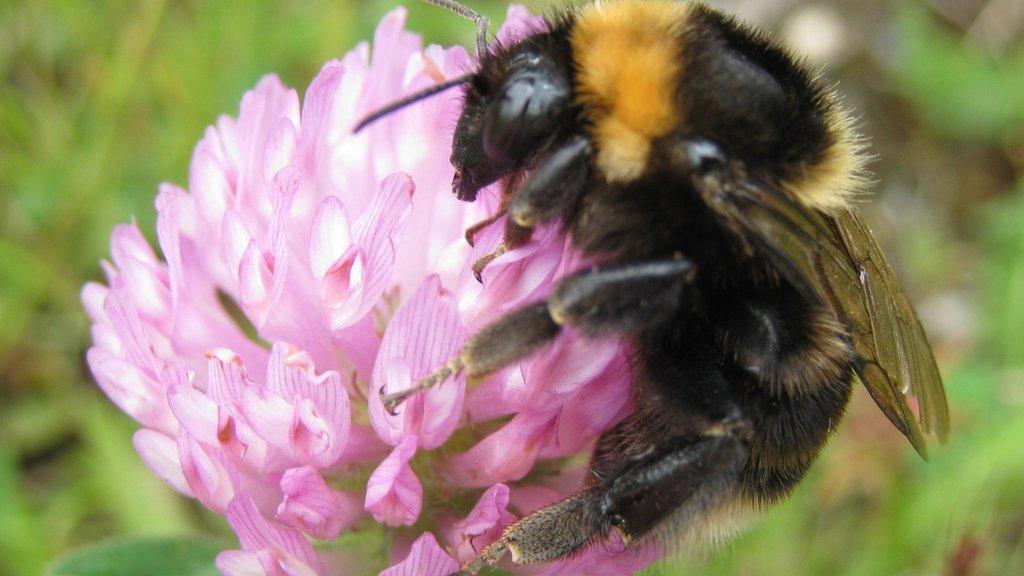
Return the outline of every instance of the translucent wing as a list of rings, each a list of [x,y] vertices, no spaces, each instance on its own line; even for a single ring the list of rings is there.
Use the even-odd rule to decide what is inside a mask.
[[[699,186],[706,203],[744,242],[748,250],[767,255],[786,278],[809,298],[831,307],[849,329],[859,358],[856,368],[857,375],[885,415],[911,442],[923,458],[927,455],[924,433],[933,433],[944,443],[949,430],[949,417],[945,394],[931,350],[922,327],[909,301],[871,233],[858,214],[850,209],[831,216],[808,208],[765,186],[750,182],[734,182],[705,178]],[[910,398],[916,399],[919,415],[911,408]]]

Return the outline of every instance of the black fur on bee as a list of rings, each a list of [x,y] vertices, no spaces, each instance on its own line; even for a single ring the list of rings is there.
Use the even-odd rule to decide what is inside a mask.
[[[863,184],[863,147],[834,92],[770,37],[702,4],[667,0],[607,0],[560,12],[519,42],[488,48],[464,83],[465,101],[453,140],[454,193],[471,202],[483,186],[511,177],[523,183],[508,196],[506,245],[523,243],[535,225],[559,220],[576,247],[599,263],[565,279],[548,299],[508,314],[472,337],[455,358],[412,390],[385,399],[390,405],[459,371],[479,377],[535,353],[569,325],[590,336],[616,334],[629,341],[634,355],[634,412],[599,438],[590,465],[594,477],[572,497],[520,519],[461,574],[475,574],[510,551],[514,563],[544,562],[568,556],[617,532],[631,545],[656,535],[675,534],[695,542],[714,541],[735,531],[734,521],[779,501],[799,483],[842,418],[856,380],[863,382],[880,408],[923,456],[925,432],[945,439],[949,421],[943,389],[927,340],[906,297],[870,233],[849,202]],[[917,396],[919,415],[910,408],[905,392]]]

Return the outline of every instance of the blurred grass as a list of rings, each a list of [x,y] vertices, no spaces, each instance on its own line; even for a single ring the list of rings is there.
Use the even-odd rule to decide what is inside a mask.
[[[111,226],[134,217],[152,238],[156,184],[165,179],[185,183],[192,146],[218,114],[235,114],[241,94],[269,71],[302,90],[324,62],[371,35],[375,21],[395,4],[389,1],[321,0],[200,2],[51,0],[0,3],[0,350],[0,575],[35,576],[59,551],[116,534],[226,534],[224,522],[171,492],[140,463],[129,440],[135,427],[95,391],[81,360],[90,336],[77,296],[83,282],[99,278]],[[877,199],[869,205],[870,216],[921,309],[946,375],[956,426],[949,446],[933,450],[931,463],[920,463],[861,393],[840,435],[793,499],[772,511],[764,522],[711,558],[663,562],[652,574],[1024,575],[1024,337],[1024,100],[1024,54],[1019,36],[995,49],[973,21],[991,2],[903,2],[872,0],[857,3],[828,2],[846,24],[851,50],[828,70],[860,112],[876,153]],[[472,26],[428,6],[410,2],[410,26],[434,42],[472,44]],[[778,30],[806,3],[724,1]],[[500,23],[504,5],[490,0],[472,2]]]

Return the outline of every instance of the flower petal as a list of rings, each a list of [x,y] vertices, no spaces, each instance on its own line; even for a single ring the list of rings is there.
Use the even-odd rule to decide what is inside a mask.
[[[485,486],[500,482],[507,482],[521,479],[531,470],[543,447],[555,440],[558,410],[542,412],[523,412],[516,415],[512,420],[497,431],[489,435],[466,452],[455,456],[450,461],[448,471],[451,480],[461,486],[470,487]]]
[[[218,554],[215,561],[217,568],[223,576],[267,576],[258,556],[254,553],[237,550],[226,550]]]
[[[267,388],[292,406],[288,411],[292,416],[289,431],[289,445],[298,461],[314,464],[321,468],[331,467],[344,452],[350,427],[350,403],[340,375],[332,370],[317,376],[312,360],[307,355],[281,342],[273,346],[268,367]]]
[[[183,429],[200,441],[215,446],[218,442],[217,434],[218,424],[218,411],[216,403],[203,393],[186,384],[173,386],[168,389],[167,396],[170,407]]]
[[[361,249],[363,256],[358,284],[352,283],[352,289],[345,300],[332,306],[337,310],[331,315],[331,327],[335,330],[340,330],[358,321],[375,305],[390,281],[394,267],[396,254],[395,245],[400,239],[412,205],[412,197],[415,187],[411,179],[405,174],[397,173],[391,175],[381,183],[380,190],[352,225],[352,242]]]
[[[408,464],[416,452],[416,437],[410,436],[397,446],[372,474],[368,482],[364,506],[367,511],[371,512],[377,521],[392,526],[413,525],[421,512],[423,493],[423,486]]]
[[[456,352],[464,337],[456,306],[451,294],[442,287],[438,276],[431,276],[396,313],[385,334],[373,371],[370,399],[371,422],[382,439],[394,445],[410,435],[418,436],[421,447],[431,449],[438,446],[451,435],[458,423],[465,392],[465,377],[456,377],[406,401],[397,416],[389,414],[381,402],[377,391],[392,392],[407,388],[417,379],[426,376],[449,360]]]
[[[329,540],[336,538],[343,529],[360,518],[362,511],[350,498],[347,494],[330,489],[323,477],[313,467],[305,466],[287,470],[282,477],[280,485],[284,498],[277,509],[277,519],[320,539]]]
[[[313,217],[310,241],[309,255],[312,272],[315,278],[322,281],[324,277],[351,245],[351,232],[349,218],[340,199],[335,196],[328,196],[320,202]]]
[[[167,433],[173,433],[177,428],[177,423],[172,414],[162,385],[135,364],[112,355],[106,351],[94,346],[86,354],[87,362],[97,383],[106,395],[126,413],[147,427]]]
[[[179,456],[183,473],[192,491],[205,506],[219,512],[224,511],[229,502],[235,494],[234,481],[229,465],[225,460],[222,452],[214,447],[200,442],[193,438],[186,432],[182,431],[177,439]]]
[[[433,534],[428,532],[423,534],[414,542],[410,551],[405,560],[381,572],[378,576],[441,576],[455,572],[459,569],[459,564],[441,548]]]
[[[517,4],[510,4],[507,9],[505,19],[496,35],[496,41],[503,45],[510,45],[530,34],[547,30],[547,24],[544,17],[532,15],[524,6]]]
[[[481,554],[485,547],[499,539],[504,529],[516,519],[508,510],[510,491],[507,485],[495,484],[484,493],[466,518],[454,523],[446,538],[453,548],[459,562],[466,562]]]
[[[239,538],[243,550],[250,552],[258,552],[266,550],[280,551],[292,557],[319,574],[324,574],[321,561],[310,544],[298,531],[272,522],[263,517],[258,510],[252,497],[247,493],[241,492],[233,498],[227,507],[226,517]]]
[[[151,430],[144,429],[136,432],[133,437],[133,443],[141,458],[153,472],[177,492],[189,497],[196,497],[183,473],[177,445],[173,438]]]

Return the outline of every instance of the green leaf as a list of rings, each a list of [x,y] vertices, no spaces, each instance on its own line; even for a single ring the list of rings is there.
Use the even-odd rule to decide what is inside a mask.
[[[217,553],[229,545],[219,541],[189,537],[171,538],[141,538],[112,540],[73,551],[58,558],[45,572],[44,576],[150,576],[158,574],[162,576],[214,576],[218,574],[214,562]]]

